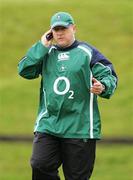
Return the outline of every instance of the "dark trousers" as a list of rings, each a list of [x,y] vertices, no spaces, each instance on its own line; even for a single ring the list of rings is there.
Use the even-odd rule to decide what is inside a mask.
[[[57,137],[44,133],[35,133],[35,135],[33,145],[33,151],[31,159],[32,173],[32,180],[60,180],[59,176],[58,175],[58,168],[62,165],[63,170],[65,178],[65,180],[88,180],[91,176],[93,169],[95,158],[96,140],[87,140],[79,139],[61,138]]]

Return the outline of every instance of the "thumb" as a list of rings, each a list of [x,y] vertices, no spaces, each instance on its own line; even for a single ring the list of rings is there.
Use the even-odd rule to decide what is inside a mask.
[[[95,83],[99,82],[98,81],[96,78],[92,78],[92,82]]]

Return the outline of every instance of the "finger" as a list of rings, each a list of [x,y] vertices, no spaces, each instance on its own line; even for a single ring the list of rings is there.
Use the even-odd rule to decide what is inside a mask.
[[[52,37],[49,41],[46,37],[47,35],[52,32],[50,28],[49,30],[42,35],[41,40],[42,44],[47,47],[52,44],[53,39]]]
[[[95,85],[91,87],[95,90],[101,90],[101,86],[99,85]]]
[[[97,86],[98,87],[99,86],[100,88],[101,84],[98,80],[97,81],[94,77],[93,86]]]
[[[94,83],[100,82],[95,78],[93,76],[92,81]]]
[[[102,89],[100,88],[95,88],[93,87],[89,90],[93,93],[98,93],[98,94],[102,92]]]
[[[91,89],[91,91],[96,92],[101,92],[103,90],[99,89]]]
[[[95,85],[94,83],[92,87],[95,88],[101,88],[101,84],[97,83]]]
[[[90,90],[91,93],[98,95],[102,93],[102,91],[100,91]]]

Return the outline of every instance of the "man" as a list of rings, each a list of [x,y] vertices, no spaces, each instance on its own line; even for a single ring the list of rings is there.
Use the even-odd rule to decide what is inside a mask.
[[[65,180],[88,180],[91,176],[93,169],[95,158],[96,140],[100,138],[100,126],[101,128],[100,118],[97,101],[97,95],[104,98],[110,98],[116,88],[117,82],[117,77],[112,65],[97,49],[85,43],[75,40],[75,32],[76,30],[73,18],[70,14],[63,12],[59,12],[51,17],[51,27],[49,31],[44,34],[39,42],[38,42],[29,49],[25,57],[19,62],[19,74],[23,77],[29,79],[35,79],[41,76],[40,98],[40,102],[37,119],[35,124],[34,133],[35,134],[33,146],[33,152],[31,160],[32,172],[32,180],[59,180],[58,169],[62,164]],[[55,44],[52,43],[54,39]]]

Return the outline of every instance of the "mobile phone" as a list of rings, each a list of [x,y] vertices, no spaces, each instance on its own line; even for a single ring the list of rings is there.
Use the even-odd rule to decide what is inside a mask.
[[[46,38],[49,42],[53,37],[53,35],[51,31],[50,34],[49,32],[46,36]]]

